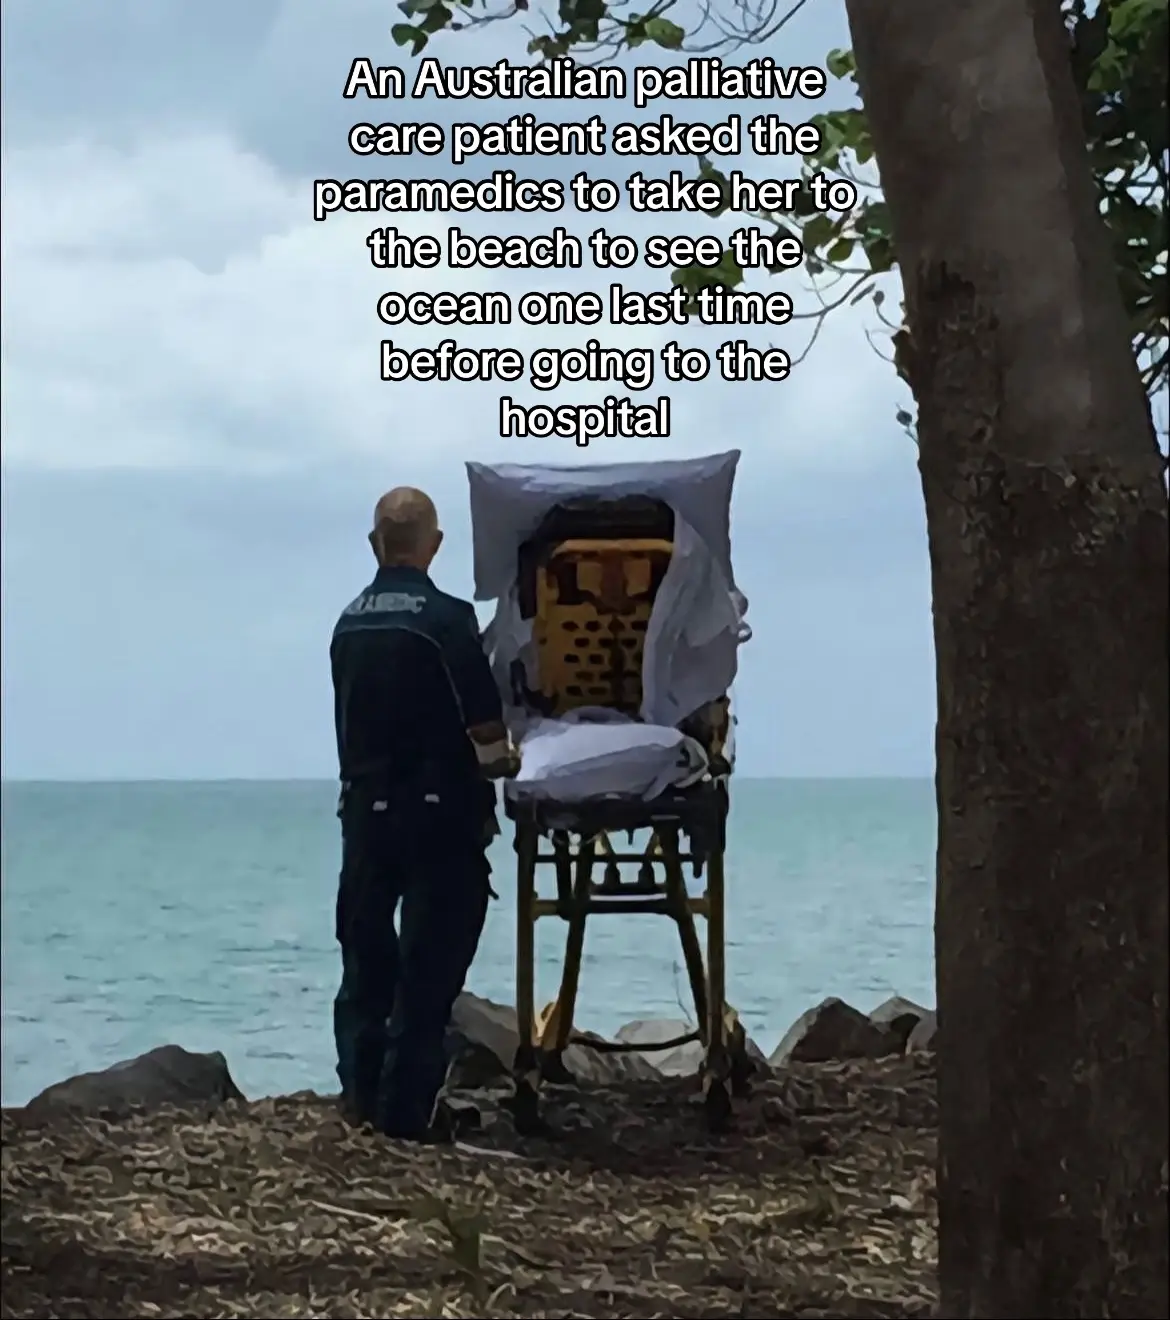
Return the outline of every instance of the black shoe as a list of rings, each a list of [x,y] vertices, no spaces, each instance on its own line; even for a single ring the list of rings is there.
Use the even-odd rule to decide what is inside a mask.
[[[504,1097],[501,1102],[501,1107],[511,1115],[515,1132],[519,1137],[532,1138],[557,1139],[563,1134],[551,1125],[541,1112],[536,1096],[529,1091]]]
[[[382,1127],[383,1134],[392,1139],[427,1145],[451,1145],[468,1133],[482,1129],[482,1114],[476,1106],[464,1102],[453,1103],[442,1097],[437,1103],[429,1126],[421,1132],[406,1133]]]
[[[344,1122],[358,1129],[374,1125],[374,1114],[372,1105],[363,1105],[343,1095],[338,1098],[338,1107]]]

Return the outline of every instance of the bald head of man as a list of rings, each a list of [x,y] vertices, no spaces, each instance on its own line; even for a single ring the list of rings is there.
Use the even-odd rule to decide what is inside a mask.
[[[379,498],[374,513],[374,524],[369,540],[380,567],[409,566],[427,572],[443,540],[434,503],[423,491],[410,487],[397,487]]]

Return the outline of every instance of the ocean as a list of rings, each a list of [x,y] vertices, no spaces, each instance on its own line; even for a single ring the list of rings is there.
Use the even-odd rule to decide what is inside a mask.
[[[16,1106],[52,1082],[169,1043],[225,1052],[237,1083],[250,1096],[304,1089],[335,1091],[330,1021],[339,963],[332,930],[339,847],[332,783],[300,782],[8,783],[2,787],[2,958],[2,1103]],[[830,994],[868,1010],[893,992],[933,1005],[933,876],[935,821],[933,787],[927,780],[741,780],[734,782],[728,851],[728,995],[754,1039],[769,1051],[801,1011]],[[577,1025],[606,1033],[635,1017],[681,1017],[688,993],[675,928],[662,917],[600,915],[587,930]],[[492,850],[498,892],[467,988],[496,1000],[513,1000],[514,856],[507,835]],[[564,926],[550,918],[539,923],[539,1004],[556,993]]]

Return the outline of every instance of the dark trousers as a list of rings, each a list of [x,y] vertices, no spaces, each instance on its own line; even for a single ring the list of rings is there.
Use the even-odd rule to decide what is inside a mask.
[[[446,1071],[445,1035],[455,999],[462,989],[483,929],[490,892],[490,871],[476,819],[452,814],[448,808],[400,793],[395,799],[350,790],[341,804],[343,856],[335,930],[342,951],[343,977],[334,1005],[334,1028],[343,1101],[354,1114],[390,1136],[413,1139],[426,1133]],[[394,924],[400,908],[400,931]]]

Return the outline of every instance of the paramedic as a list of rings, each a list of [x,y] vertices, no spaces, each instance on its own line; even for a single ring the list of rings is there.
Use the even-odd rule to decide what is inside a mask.
[[[371,584],[344,610],[333,633],[331,657],[341,788],[338,812],[342,825],[343,857],[335,918],[344,974],[334,1007],[334,1027],[343,1105],[353,1118],[401,1139],[428,1139],[446,1069],[444,1039],[454,1001],[462,988],[481,935],[491,890],[486,848],[494,822],[495,792],[480,768],[506,742],[500,697],[481,643],[473,606],[439,591],[427,573],[442,540],[434,504],[419,490],[398,487],[378,501],[369,539],[379,566]],[[395,913],[401,907],[400,934],[395,931]]]

